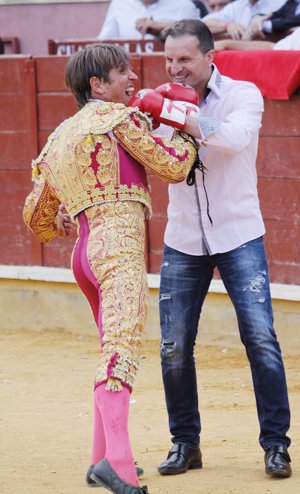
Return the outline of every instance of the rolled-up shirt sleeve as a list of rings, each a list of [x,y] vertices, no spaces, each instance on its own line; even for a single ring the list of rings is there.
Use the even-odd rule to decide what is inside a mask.
[[[200,117],[199,120],[199,128],[202,138],[203,139],[216,132],[220,126],[221,122],[214,118],[206,117]]]
[[[259,90],[252,83],[245,83],[239,87],[238,92],[235,88],[234,98],[234,102],[231,94],[231,101],[228,100],[228,109],[224,110],[224,117],[220,115],[210,117],[200,115],[199,120],[199,126],[201,138],[197,140],[200,146],[210,146],[226,153],[237,153],[247,147],[261,126],[261,121],[263,109],[263,99]]]

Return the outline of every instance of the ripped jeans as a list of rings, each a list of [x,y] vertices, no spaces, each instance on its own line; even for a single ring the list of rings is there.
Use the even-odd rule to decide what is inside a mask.
[[[272,445],[283,445],[288,447],[291,441],[286,434],[290,425],[290,414],[285,372],[280,348],[273,326],[273,316],[267,264],[262,236],[226,253],[211,255],[193,256],[182,253],[165,246],[161,272],[160,301],[160,314],[162,338],[161,353],[162,372],[172,443],[183,443],[191,447],[199,447],[201,426],[199,411],[194,353],[194,348],[202,306],[213,276],[214,267],[217,267],[236,312],[241,340],[245,347],[251,369],[260,427],[259,441],[264,451]]]

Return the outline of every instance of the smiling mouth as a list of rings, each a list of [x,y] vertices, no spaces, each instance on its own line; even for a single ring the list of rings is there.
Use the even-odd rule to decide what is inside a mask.
[[[129,95],[130,99],[133,95],[135,91],[134,87],[132,86],[131,86],[127,88],[125,92],[128,97]]]
[[[174,81],[180,81],[184,80],[189,76],[185,75],[183,76],[173,76],[172,79]]]

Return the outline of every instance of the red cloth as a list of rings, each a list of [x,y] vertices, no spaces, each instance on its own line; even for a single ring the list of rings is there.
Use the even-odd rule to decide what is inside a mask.
[[[222,51],[216,53],[215,62],[221,74],[225,75],[237,80],[244,80],[252,82],[261,90],[263,96],[270,99],[279,100],[284,100],[289,99],[300,86],[300,51],[275,51],[269,50],[247,51],[235,51],[228,50]]]

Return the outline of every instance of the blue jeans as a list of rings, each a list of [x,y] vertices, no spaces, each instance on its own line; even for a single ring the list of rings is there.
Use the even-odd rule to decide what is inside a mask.
[[[262,237],[244,244],[229,252],[213,255],[193,256],[182,253],[165,246],[161,272],[160,303],[160,313],[162,337],[161,348],[162,373],[171,434],[173,443],[183,443],[191,447],[198,447],[200,440],[201,423],[199,414],[194,349],[201,309],[212,279],[214,268],[217,267],[236,312],[241,340],[245,347],[251,369],[260,427],[260,444],[265,451],[272,445],[290,446],[290,440],[286,434],[290,425],[290,412],[285,374],[280,347],[273,326],[273,316],[267,264]]]

